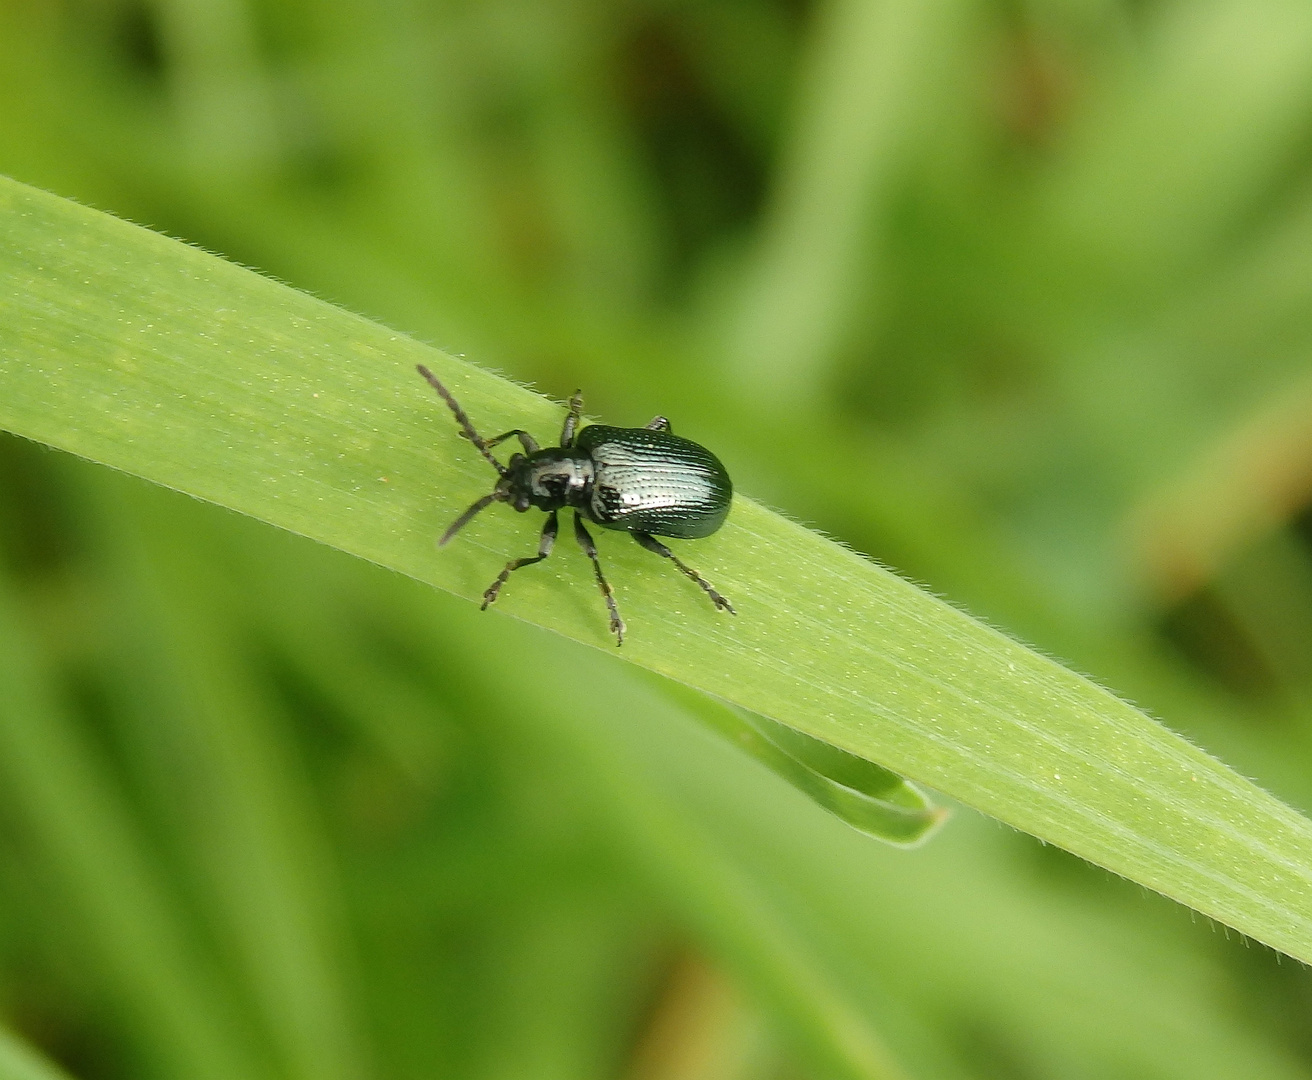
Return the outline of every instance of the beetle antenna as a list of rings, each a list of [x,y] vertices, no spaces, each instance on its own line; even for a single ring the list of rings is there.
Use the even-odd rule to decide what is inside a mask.
[[[462,429],[463,436],[474,444],[487,461],[494,467],[501,476],[506,475],[507,469],[491,453],[485,440],[479,436],[468,417],[455,399],[439,380],[423,364],[417,364],[417,371],[429,383],[448,405]],[[457,526],[463,525],[472,513],[458,521]],[[456,525],[448,532],[442,543],[455,531]],[[488,503],[484,503],[477,508],[481,509]]]
[[[479,513],[494,502],[505,500],[505,495],[498,490],[494,490],[493,492],[479,499],[464,512],[452,523],[439,540],[438,547],[443,546],[449,542],[455,534]]]

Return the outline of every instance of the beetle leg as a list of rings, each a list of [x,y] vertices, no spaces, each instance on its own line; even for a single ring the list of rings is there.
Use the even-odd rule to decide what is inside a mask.
[[[558,515],[553,511],[549,515],[541,532],[537,556],[522,558],[509,562],[494,582],[484,593],[481,609],[484,610],[497,599],[500,590],[507,581],[511,573],[518,569],[544,560],[550,555],[558,532]]]
[[[532,454],[538,451],[539,447],[534,438],[527,432],[521,429],[513,429],[486,441],[484,445],[490,449],[512,437],[518,437],[526,453]]]
[[[578,543],[593,564],[597,581],[610,613],[610,628],[617,636],[617,646],[621,645],[626,627],[620,616],[613,594],[613,590],[603,575],[598,558],[598,553],[592,538],[583,524],[581,515],[576,512],[574,518],[575,532]]]
[[[654,536],[644,532],[636,531],[630,533],[637,543],[646,549],[671,560],[681,572],[699,585],[708,595],[718,609],[727,611],[731,614],[737,614],[732,604],[695,571],[678,559],[668,547],[656,540]]]
[[[669,420],[665,417],[661,415],[657,415],[645,425],[645,429],[668,433],[672,433],[672,427]]]
[[[560,442],[561,448],[568,448],[573,446],[575,434],[583,406],[583,399],[581,390],[576,390],[569,403],[569,410],[563,426]]]

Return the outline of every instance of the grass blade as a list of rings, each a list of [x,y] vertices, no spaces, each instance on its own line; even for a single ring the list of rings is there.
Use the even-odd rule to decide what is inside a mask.
[[[434,369],[484,430],[557,430],[563,410],[528,391],[369,322],[183,245],[12,182],[0,183],[0,426],[308,536],[474,600],[506,559],[532,551],[538,523],[489,511],[439,555],[433,540],[461,510],[491,487],[492,474],[412,371],[420,361]],[[736,603],[736,620],[710,611],[701,595],[635,546],[610,536],[602,553],[631,631],[622,656],[924,783],[1305,960],[1312,960],[1312,823],[1118,698],[807,529],[740,497],[725,529],[697,546],[697,567]],[[497,607],[556,632],[612,650],[585,560],[561,557],[523,577]]]

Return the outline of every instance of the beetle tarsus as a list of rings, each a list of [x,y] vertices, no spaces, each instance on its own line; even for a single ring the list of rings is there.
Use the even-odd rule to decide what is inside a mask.
[[[496,600],[501,589],[514,571],[526,566],[543,561],[551,554],[558,531],[558,515],[553,512],[548,515],[540,536],[538,552],[536,556],[522,558],[509,562],[491,585],[484,592],[481,610],[486,610],[488,606]]]
[[[707,594],[717,609],[736,615],[736,611],[730,602],[697,572],[677,558],[667,546],[658,541],[650,534],[634,530],[632,534],[636,542],[646,549],[671,560],[681,572],[699,585]]]
[[[612,588],[604,576],[599,562],[597,550],[591,536],[584,526],[580,515],[576,512],[574,517],[575,535],[580,546],[592,562],[598,584],[607,605],[610,617],[610,630],[615,633],[617,646],[621,646],[626,626],[620,615],[613,594]]]

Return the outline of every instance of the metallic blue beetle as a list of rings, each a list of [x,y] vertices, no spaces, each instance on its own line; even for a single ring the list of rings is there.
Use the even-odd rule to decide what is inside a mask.
[[[439,543],[444,546],[464,525],[493,502],[505,502],[521,513],[531,507],[548,512],[536,555],[510,561],[483,595],[483,609],[493,602],[513,571],[548,558],[558,533],[558,510],[573,508],[575,537],[591,562],[610,615],[610,628],[621,645],[625,630],[612,591],[601,570],[596,547],[582,520],[586,518],[603,528],[630,533],[641,546],[668,559],[706,592],[717,608],[735,614],[731,603],[654,536],[697,539],[719,530],[729,512],[733,485],[721,462],[696,442],[673,435],[668,419],[658,415],[643,428],[620,428],[594,424],[577,431],[582,408],[581,392],[572,397],[558,447],[541,449],[531,435],[517,428],[487,440],[480,437],[453,396],[429,370],[420,364],[418,370],[452,410],[465,438],[475,445],[500,476],[492,492],[475,502],[446,530]],[[526,453],[515,453],[504,465],[491,454],[491,447],[516,436]]]

